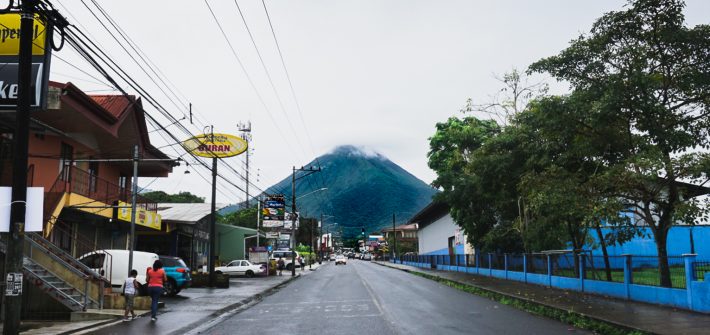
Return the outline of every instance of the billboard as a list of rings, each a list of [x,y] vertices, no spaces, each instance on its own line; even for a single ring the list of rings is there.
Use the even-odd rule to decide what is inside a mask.
[[[262,218],[262,227],[267,228],[279,228],[284,226],[285,212],[285,200],[283,196],[278,195],[269,197],[264,201],[261,212]]]
[[[196,156],[211,158],[223,158],[236,156],[246,151],[248,147],[247,142],[243,139],[234,135],[214,133],[215,134],[203,134],[195,136],[182,142],[182,145],[187,151]]]
[[[300,225],[299,218],[299,212],[296,212],[295,217],[290,213],[286,212],[288,213],[285,213],[285,218],[283,228],[289,230],[287,229],[292,229],[292,226],[295,219],[295,228],[298,229]]]
[[[0,110],[16,110],[19,90],[18,74],[19,66],[20,13],[12,12],[0,14]],[[35,17],[32,36],[33,40],[32,44],[31,99],[31,109],[46,109],[51,51],[52,25],[45,25],[38,14]]]
[[[135,224],[158,230],[161,230],[161,215],[153,211],[149,211],[143,208],[137,207],[136,209]],[[120,201],[118,203],[119,206],[117,219],[124,221],[131,222],[131,204]]]

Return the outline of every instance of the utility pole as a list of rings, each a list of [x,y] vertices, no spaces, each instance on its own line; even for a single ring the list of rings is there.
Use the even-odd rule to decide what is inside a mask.
[[[137,212],[136,204],[138,189],[137,191],[138,177],[139,146],[137,144],[134,146],[133,161],[133,167],[132,190],[131,213],[130,240],[130,247],[128,265],[128,274],[133,268],[133,256],[135,245],[135,232],[136,210]]]
[[[258,197],[257,199],[258,203],[257,208],[257,224],[256,228],[257,234],[256,242],[256,246],[259,247],[259,239],[260,241],[259,232],[260,225],[261,209],[261,201],[262,203],[261,197]]]
[[[324,223],[323,219],[323,215],[321,212],[321,219],[319,225],[318,233],[319,239],[318,237],[319,255],[319,264],[323,263],[322,262],[323,255],[322,240],[322,231]]]
[[[5,269],[6,274],[21,274],[23,261],[24,233],[26,207],[27,187],[29,132],[31,103],[32,61],[32,37],[33,33],[35,0],[23,0],[22,4],[20,33],[18,83],[18,94],[14,140],[13,169],[12,167],[11,222],[6,252]],[[22,297],[22,293],[15,296],[5,295],[4,302],[5,314],[3,328],[3,334],[19,334]]]
[[[310,230],[310,238],[311,254],[315,254],[314,243],[313,235],[314,225],[313,221],[311,221]],[[309,270],[312,268],[310,259],[308,259],[309,269]]]
[[[394,237],[394,245],[393,254],[393,258],[396,259],[397,253],[396,254],[397,244],[397,235],[395,223],[395,213],[393,213],[392,220],[392,226]]]
[[[292,220],[291,231],[291,245],[292,261],[291,265],[292,269],[292,276],[295,276],[295,235],[296,213],[296,179],[295,175],[296,169],[293,165],[292,174],[292,211],[291,216]]]
[[[214,271],[215,263],[215,254],[216,232],[216,188],[217,168],[218,158],[213,156],[212,177],[212,202],[211,206],[210,229],[210,238],[208,266],[209,274],[209,287],[215,287],[215,275]]]
[[[302,167],[298,169],[293,165],[292,172],[292,216],[291,237],[292,267],[292,276],[295,276],[295,240],[296,210],[296,180],[303,178],[313,173],[320,172],[321,168],[316,169],[312,167],[306,168]],[[296,179],[296,171],[303,171],[308,173]]]

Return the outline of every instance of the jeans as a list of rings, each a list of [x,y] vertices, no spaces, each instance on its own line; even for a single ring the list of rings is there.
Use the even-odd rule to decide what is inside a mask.
[[[152,318],[156,318],[158,305],[158,300],[160,296],[161,296],[163,292],[163,288],[161,287],[153,286],[149,286],[148,289],[148,293],[151,298],[151,316]]]

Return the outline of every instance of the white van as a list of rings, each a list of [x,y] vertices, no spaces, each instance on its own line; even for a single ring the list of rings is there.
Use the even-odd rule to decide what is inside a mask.
[[[270,259],[277,260],[282,257],[284,261],[285,268],[287,271],[291,271],[292,264],[292,255],[291,251],[287,250],[277,250],[272,252]],[[295,252],[295,259],[297,260],[300,256],[300,255],[297,251],[293,251]]]
[[[129,254],[129,250],[99,250],[81,256],[78,260],[93,270],[109,279],[114,292],[120,292],[123,284],[129,273],[128,264]],[[139,251],[133,251],[133,269],[137,270],[138,274],[137,278],[138,282],[142,284],[146,283],[146,269],[153,266],[154,262],[159,259],[158,254]]]

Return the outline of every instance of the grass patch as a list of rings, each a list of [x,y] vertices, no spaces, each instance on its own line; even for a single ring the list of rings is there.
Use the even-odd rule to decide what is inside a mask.
[[[575,312],[567,311],[512,297],[473,286],[463,284],[450,280],[415,271],[408,271],[413,274],[428,279],[433,280],[456,289],[487,298],[500,303],[506,305],[537,315],[546,317],[566,323],[578,328],[594,331],[595,333],[607,335],[643,335],[648,333],[624,328],[588,317]]]

